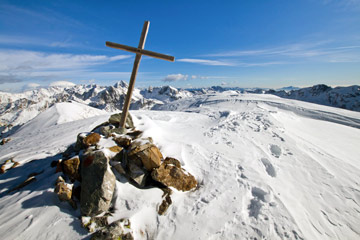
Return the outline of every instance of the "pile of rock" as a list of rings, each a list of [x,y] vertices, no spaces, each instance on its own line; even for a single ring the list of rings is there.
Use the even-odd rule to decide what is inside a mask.
[[[165,214],[172,201],[170,196],[172,192],[169,186],[181,191],[188,191],[196,188],[197,182],[195,178],[184,170],[178,160],[168,157],[164,158],[158,147],[154,144],[151,138],[141,138],[142,132],[135,129],[130,114],[126,122],[126,128],[119,127],[121,114],[115,114],[110,116],[109,121],[98,126],[89,133],[80,133],[75,144],[70,146],[63,154],[63,159],[55,164],[57,167],[56,171],[64,173],[66,177],[57,180],[55,190],[61,201],[68,201],[75,209],[78,201],[80,205],[80,209],[83,216],[83,225],[91,231],[98,231],[93,235],[93,239],[132,239],[129,221],[124,219],[108,224],[106,218],[106,214],[111,206],[112,199],[114,194],[116,178],[113,171],[116,171],[127,178],[132,184],[140,188],[155,186],[159,187],[164,191],[163,200],[157,212],[161,215]]]

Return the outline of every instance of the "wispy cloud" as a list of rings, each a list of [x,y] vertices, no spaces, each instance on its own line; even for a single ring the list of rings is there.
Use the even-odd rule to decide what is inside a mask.
[[[8,17],[17,18],[22,17],[22,19],[27,19],[36,20],[44,22],[53,24],[57,24],[75,27],[79,27],[83,28],[87,26],[77,20],[50,9],[46,8],[41,8],[40,11],[35,11],[17,6],[9,4],[0,4],[0,15]]]
[[[171,74],[166,76],[163,80],[165,82],[173,82],[182,80],[186,80],[188,79],[188,75],[180,74],[180,73],[178,74]]]
[[[323,62],[352,62],[360,60],[360,45],[336,45],[332,43],[330,47],[330,41],[321,41],[323,42],[307,43],[309,44],[302,43],[280,46],[272,48],[257,49],[236,51],[230,51],[204,55],[208,57],[225,57],[233,59],[239,58],[244,60],[236,65],[241,66],[265,66],[279,64],[285,64],[290,63],[295,60],[301,60]],[[264,61],[251,63],[249,59],[253,60],[256,56],[257,61]]]
[[[118,55],[114,56],[98,55],[76,54],[50,54],[42,52],[30,51],[6,50],[0,50],[0,70],[1,74],[0,79],[0,83],[12,82],[19,82],[32,77],[38,77],[38,80],[45,80],[56,79],[62,76],[76,75],[82,72],[93,71],[94,66],[101,65],[111,62],[123,60],[132,57],[129,55]]]
[[[323,0],[323,4],[328,5],[333,5],[338,9],[345,11],[359,11],[360,9],[360,0]]]
[[[226,61],[218,60],[201,59],[187,58],[182,58],[184,59],[179,59],[176,61],[180,62],[195,63],[204,65],[219,66],[232,66],[236,65],[235,63]]]
[[[110,57],[103,55],[72,54],[50,54],[42,52],[30,51],[8,50],[0,50],[0,71],[10,72],[14,71],[54,70],[64,70],[84,68],[91,67],[89,66],[104,64],[109,62],[121,60],[126,59],[132,57],[129,55],[118,55]]]

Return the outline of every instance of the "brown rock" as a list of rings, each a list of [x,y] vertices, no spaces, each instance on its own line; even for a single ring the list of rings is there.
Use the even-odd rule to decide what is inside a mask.
[[[111,146],[113,147],[109,147],[108,149],[113,152],[117,152],[115,153],[121,152],[123,148],[119,146]]]
[[[162,196],[163,198],[163,200],[160,206],[159,205],[158,214],[160,215],[164,215],[169,207],[172,203],[171,197],[170,196],[172,192],[173,191],[169,188],[162,188],[163,192],[164,192]]]
[[[91,146],[95,145],[100,141],[101,137],[98,133],[92,133],[90,134],[84,138],[83,143],[87,146]]]
[[[1,166],[0,170],[0,174],[4,174],[6,172],[6,168],[5,164]]]
[[[160,167],[153,170],[151,174],[151,175],[154,180],[159,182],[166,186],[176,188],[177,190],[184,191],[188,191],[197,187],[197,182],[195,178],[189,173],[187,173],[182,169],[178,167],[171,163],[172,164],[168,164],[164,162],[163,162]]]
[[[58,176],[58,177],[55,184],[56,185],[61,182],[65,183],[65,181],[62,176]]]
[[[161,163],[161,160],[163,157],[160,151],[155,145],[149,143],[142,145],[138,146],[131,150],[129,154],[128,155],[129,162],[133,162],[139,166],[141,165],[140,162],[144,166],[146,170],[150,171],[155,168],[159,167]]]
[[[124,148],[128,148],[129,147],[131,143],[131,139],[130,138],[122,137],[117,137],[119,138],[114,138],[114,141],[120,146]]]
[[[6,138],[8,139],[5,138],[0,141],[0,145],[3,145],[11,140],[11,138]]]
[[[71,200],[72,192],[72,187],[67,184],[64,182],[58,182],[55,188],[55,192],[58,196],[61,202],[62,201],[69,201]]]
[[[180,161],[174,158],[170,157],[166,157],[164,161],[164,164],[168,164],[166,165],[172,164],[177,167],[180,168],[181,168],[181,164]]]
[[[61,172],[63,172],[63,167],[61,162],[63,161],[59,160],[57,163],[56,168],[56,172],[55,170],[56,173]]]
[[[64,173],[72,180],[76,180],[80,181],[80,174],[79,172],[80,160],[78,156],[77,156],[70,159],[62,161],[62,168]]]

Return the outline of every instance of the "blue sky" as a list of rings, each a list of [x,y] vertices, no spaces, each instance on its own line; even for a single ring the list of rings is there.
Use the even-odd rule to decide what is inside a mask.
[[[286,0],[188,1],[74,1],[15,1],[0,0],[0,91],[18,91],[37,86],[45,86],[58,81],[67,81],[79,84],[95,83],[102,85],[110,85],[120,80],[129,81],[134,58],[134,54],[106,47],[105,40],[137,47],[144,20],[150,20],[150,26],[145,49],[175,56],[176,60],[174,63],[148,57],[142,58],[135,87],[170,85],[177,87],[203,87],[215,85],[246,87],[259,87],[308,86],[323,83],[334,86],[360,84],[360,0]]]

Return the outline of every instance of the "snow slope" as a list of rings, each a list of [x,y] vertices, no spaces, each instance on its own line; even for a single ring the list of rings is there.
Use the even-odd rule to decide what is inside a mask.
[[[359,173],[360,113],[293,100],[289,100],[270,95],[238,94],[232,90],[219,93],[197,95],[191,98],[184,98],[162,107],[179,111],[149,111],[143,110],[131,111],[136,127],[144,132],[144,136],[151,136],[164,155],[178,158],[187,170],[197,178],[200,187],[195,191],[185,193],[174,191],[172,196],[173,203],[164,216],[157,216],[156,208],[161,202],[161,191],[157,189],[140,190],[125,181],[117,181],[117,193],[114,202],[116,211],[110,221],[126,217],[130,218],[135,239],[329,239],[360,239],[360,177]],[[94,126],[107,120],[108,114],[94,117],[98,112],[83,108],[83,114],[87,114],[88,119],[71,118],[76,103],[66,103],[69,105],[49,109],[22,127],[13,135],[11,141],[0,147],[0,162],[12,157],[22,165],[0,176],[0,235],[4,239],[85,239],[90,236],[80,227],[79,212],[74,211],[65,203],[61,203],[53,192],[54,182],[57,176],[49,166],[51,161],[60,157],[59,153],[76,140],[77,133],[91,130]],[[6,191],[22,182],[29,173],[42,171],[37,181],[11,194]]]

